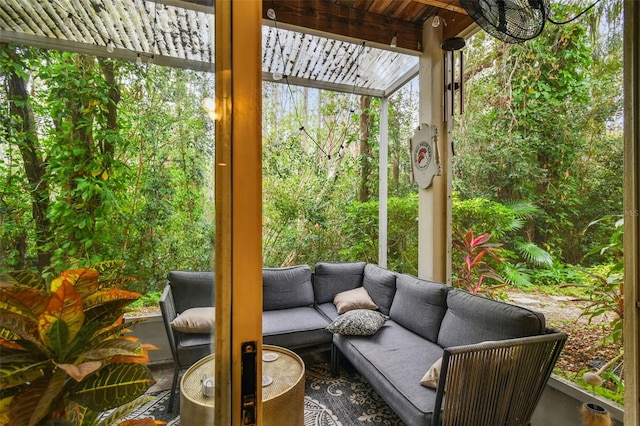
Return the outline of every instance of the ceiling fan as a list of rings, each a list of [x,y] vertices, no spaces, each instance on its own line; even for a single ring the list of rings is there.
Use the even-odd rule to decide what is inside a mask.
[[[549,14],[549,0],[460,0],[460,4],[464,7],[471,18],[484,30],[493,36],[507,43],[520,43],[537,37],[543,30]]]

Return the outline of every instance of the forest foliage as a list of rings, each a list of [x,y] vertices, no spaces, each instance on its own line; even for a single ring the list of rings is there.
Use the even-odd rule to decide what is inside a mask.
[[[0,44],[0,97],[5,107],[0,116],[0,270],[38,268],[53,277],[62,270],[110,259],[125,259],[128,271],[144,284],[136,291],[158,291],[170,269],[214,269],[215,209],[213,201],[214,125],[201,106],[202,99],[213,96],[213,75],[55,51]],[[566,265],[593,265],[614,261],[606,254],[585,256],[608,243],[616,228],[613,222],[591,223],[605,216],[622,214],[622,40],[619,1],[606,2],[570,25],[548,25],[540,37],[519,45],[502,44],[479,31],[465,47],[467,105],[464,116],[456,117],[454,136],[454,229],[463,237],[471,228],[477,237],[488,232],[504,249],[503,255],[511,268],[501,272],[510,283],[552,282]],[[346,260],[378,261],[378,189],[379,99],[265,82],[263,86],[263,264],[271,266]],[[395,270],[417,274],[417,188],[410,180],[408,141],[417,124],[418,92],[415,80],[389,98],[389,209],[388,267]],[[579,7],[558,6],[555,14],[571,16]],[[454,252],[454,265],[461,265],[462,259]]]

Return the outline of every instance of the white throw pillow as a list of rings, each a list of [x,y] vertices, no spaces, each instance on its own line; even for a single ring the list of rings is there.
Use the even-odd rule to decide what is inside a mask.
[[[441,356],[429,369],[426,373],[421,379],[420,384],[424,386],[433,388],[437,388],[441,370],[442,360]]]
[[[342,314],[348,311],[356,309],[366,309],[375,310],[379,308],[373,301],[364,287],[359,287],[354,289],[341,292],[335,295],[333,303],[335,304],[338,314]]]
[[[214,333],[215,329],[215,307],[199,307],[197,308],[191,308],[186,310],[180,314],[171,322],[171,326],[174,330],[186,333]]]

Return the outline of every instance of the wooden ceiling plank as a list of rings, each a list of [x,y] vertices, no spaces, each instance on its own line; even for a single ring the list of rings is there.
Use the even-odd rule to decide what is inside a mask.
[[[438,0],[414,0],[416,2],[437,7],[443,9],[466,15],[467,13],[464,8],[457,5],[452,4],[452,1]]]
[[[376,43],[378,47],[389,46],[393,35],[397,34],[397,48],[417,52],[421,52],[422,30],[422,24],[408,22],[397,19],[344,6],[331,2],[320,0],[263,0],[263,17],[266,21],[270,21],[266,14],[269,8],[274,8],[276,12],[277,22],[309,29],[318,33],[339,35],[356,42],[365,41]]]
[[[475,26],[475,22],[470,16],[466,15],[455,14],[453,18],[447,16],[447,25],[443,29],[443,40],[450,38],[459,36],[461,32],[469,29],[472,25]]]

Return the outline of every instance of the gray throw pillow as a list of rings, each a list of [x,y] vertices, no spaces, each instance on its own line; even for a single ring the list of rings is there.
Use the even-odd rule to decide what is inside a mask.
[[[345,335],[354,335],[367,336],[375,334],[384,324],[388,317],[380,312],[366,309],[354,309],[338,316],[326,329],[334,333]]]

